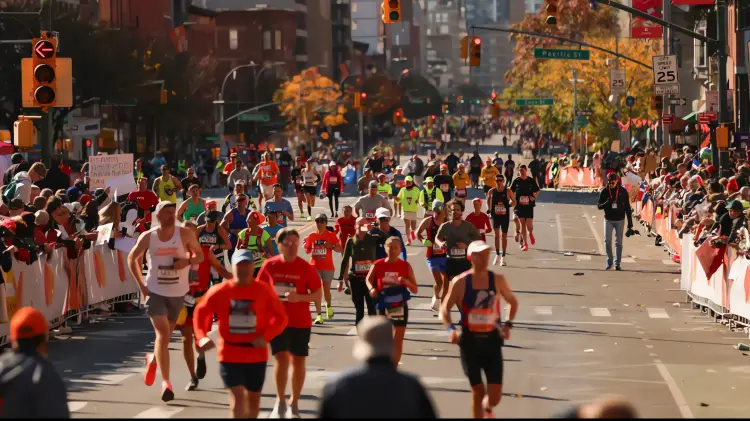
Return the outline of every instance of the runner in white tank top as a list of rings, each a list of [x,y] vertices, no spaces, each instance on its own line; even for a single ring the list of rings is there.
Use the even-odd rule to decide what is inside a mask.
[[[205,258],[196,236],[190,229],[176,225],[176,205],[167,201],[161,201],[153,214],[158,221],[159,226],[142,234],[128,256],[129,268],[140,289],[141,296],[145,298],[146,312],[154,327],[156,335],[154,354],[147,355],[145,381],[146,385],[151,386],[155,380],[157,365],[162,377],[162,400],[166,402],[174,399],[174,393],[169,378],[169,351],[168,346],[180,312],[189,289],[189,273],[191,265],[197,265]],[[149,269],[147,279],[143,280],[141,270],[143,266],[142,257],[146,254]]]

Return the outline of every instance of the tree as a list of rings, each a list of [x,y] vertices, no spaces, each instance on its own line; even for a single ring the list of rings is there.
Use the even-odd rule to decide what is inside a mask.
[[[315,125],[334,126],[346,123],[344,116],[347,110],[341,102],[342,94],[338,86],[330,79],[319,74],[317,67],[307,69],[281,85],[274,95],[273,101],[278,103],[279,112],[292,124],[292,129],[301,125],[306,128]]]

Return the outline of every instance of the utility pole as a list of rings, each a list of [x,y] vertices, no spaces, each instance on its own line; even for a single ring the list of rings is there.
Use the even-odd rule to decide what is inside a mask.
[[[577,145],[578,119],[578,114],[577,116],[578,111],[577,102],[577,70],[573,70],[573,76],[574,98],[574,125],[573,142],[574,146]]]
[[[727,106],[727,75],[726,71],[727,57],[726,45],[727,29],[727,0],[717,0],[716,4],[717,16],[717,41],[718,71],[718,124],[732,123],[728,120]],[[713,158],[713,163],[721,170],[719,158],[719,153],[716,139],[715,128],[711,137],[711,146]]]
[[[364,140],[363,127],[364,123],[363,112],[361,106],[358,112],[358,124],[359,146],[359,155],[362,160],[364,160]]]
[[[671,32],[670,28],[666,26],[662,28],[663,36],[663,53],[666,57],[671,54],[670,42],[671,36]],[[673,145],[672,137],[666,125],[664,125],[662,119],[662,125],[661,123],[663,144],[668,145]],[[666,22],[671,22],[671,0],[663,0],[663,17]],[[670,96],[665,94],[664,99],[665,106],[669,106],[669,111],[673,116],[675,113],[675,105],[667,105],[672,101],[669,101]]]
[[[49,168],[51,165],[51,154],[54,142],[51,139],[54,135],[52,113],[55,108],[48,108],[46,112],[42,111],[40,125],[40,135],[39,140],[41,161]],[[45,14],[40,14],[40,28],[42,32],[48,31],[52,31],[52,11],[54,7],[54,0],[49,0],[46,4],[47,10],[46,17]]]

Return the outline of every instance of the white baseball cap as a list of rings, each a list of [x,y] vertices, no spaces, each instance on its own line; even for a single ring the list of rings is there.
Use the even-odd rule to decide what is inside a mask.
[[[484,241],[475,241],[471,243],[470,243],[467,250],[467,256],[471,256],[474,253],[478,253],[482,252],[486,250],[490,250],[491,247],[487,245]]]
[[[386,208],[382,207],[377,209],[375,213],[375,217],[378,219],[383,218],[391,218],[391,216],[390,211]]]

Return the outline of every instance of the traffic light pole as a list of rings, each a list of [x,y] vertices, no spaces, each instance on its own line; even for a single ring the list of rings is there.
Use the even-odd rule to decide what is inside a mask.
[[[53,142],[51,138],[53,135],[53,126],[52,111],[54,108],[47,108],[47,112],[41,111],[40,132],[39,141],[41,161],[49,168],[51,165],[51,159]],[[46,4],[48,17],[45,18],[42,13],[39,14],[40,20],[40,30],[43,32],[52,30],[52,13],[54,0],[49,0]]]
[[[364,118],[362,107],[359,108],[358,115],[358,130],[359,144],[358,146],[360,159],[364,160],[364,136],[363,132]]]

